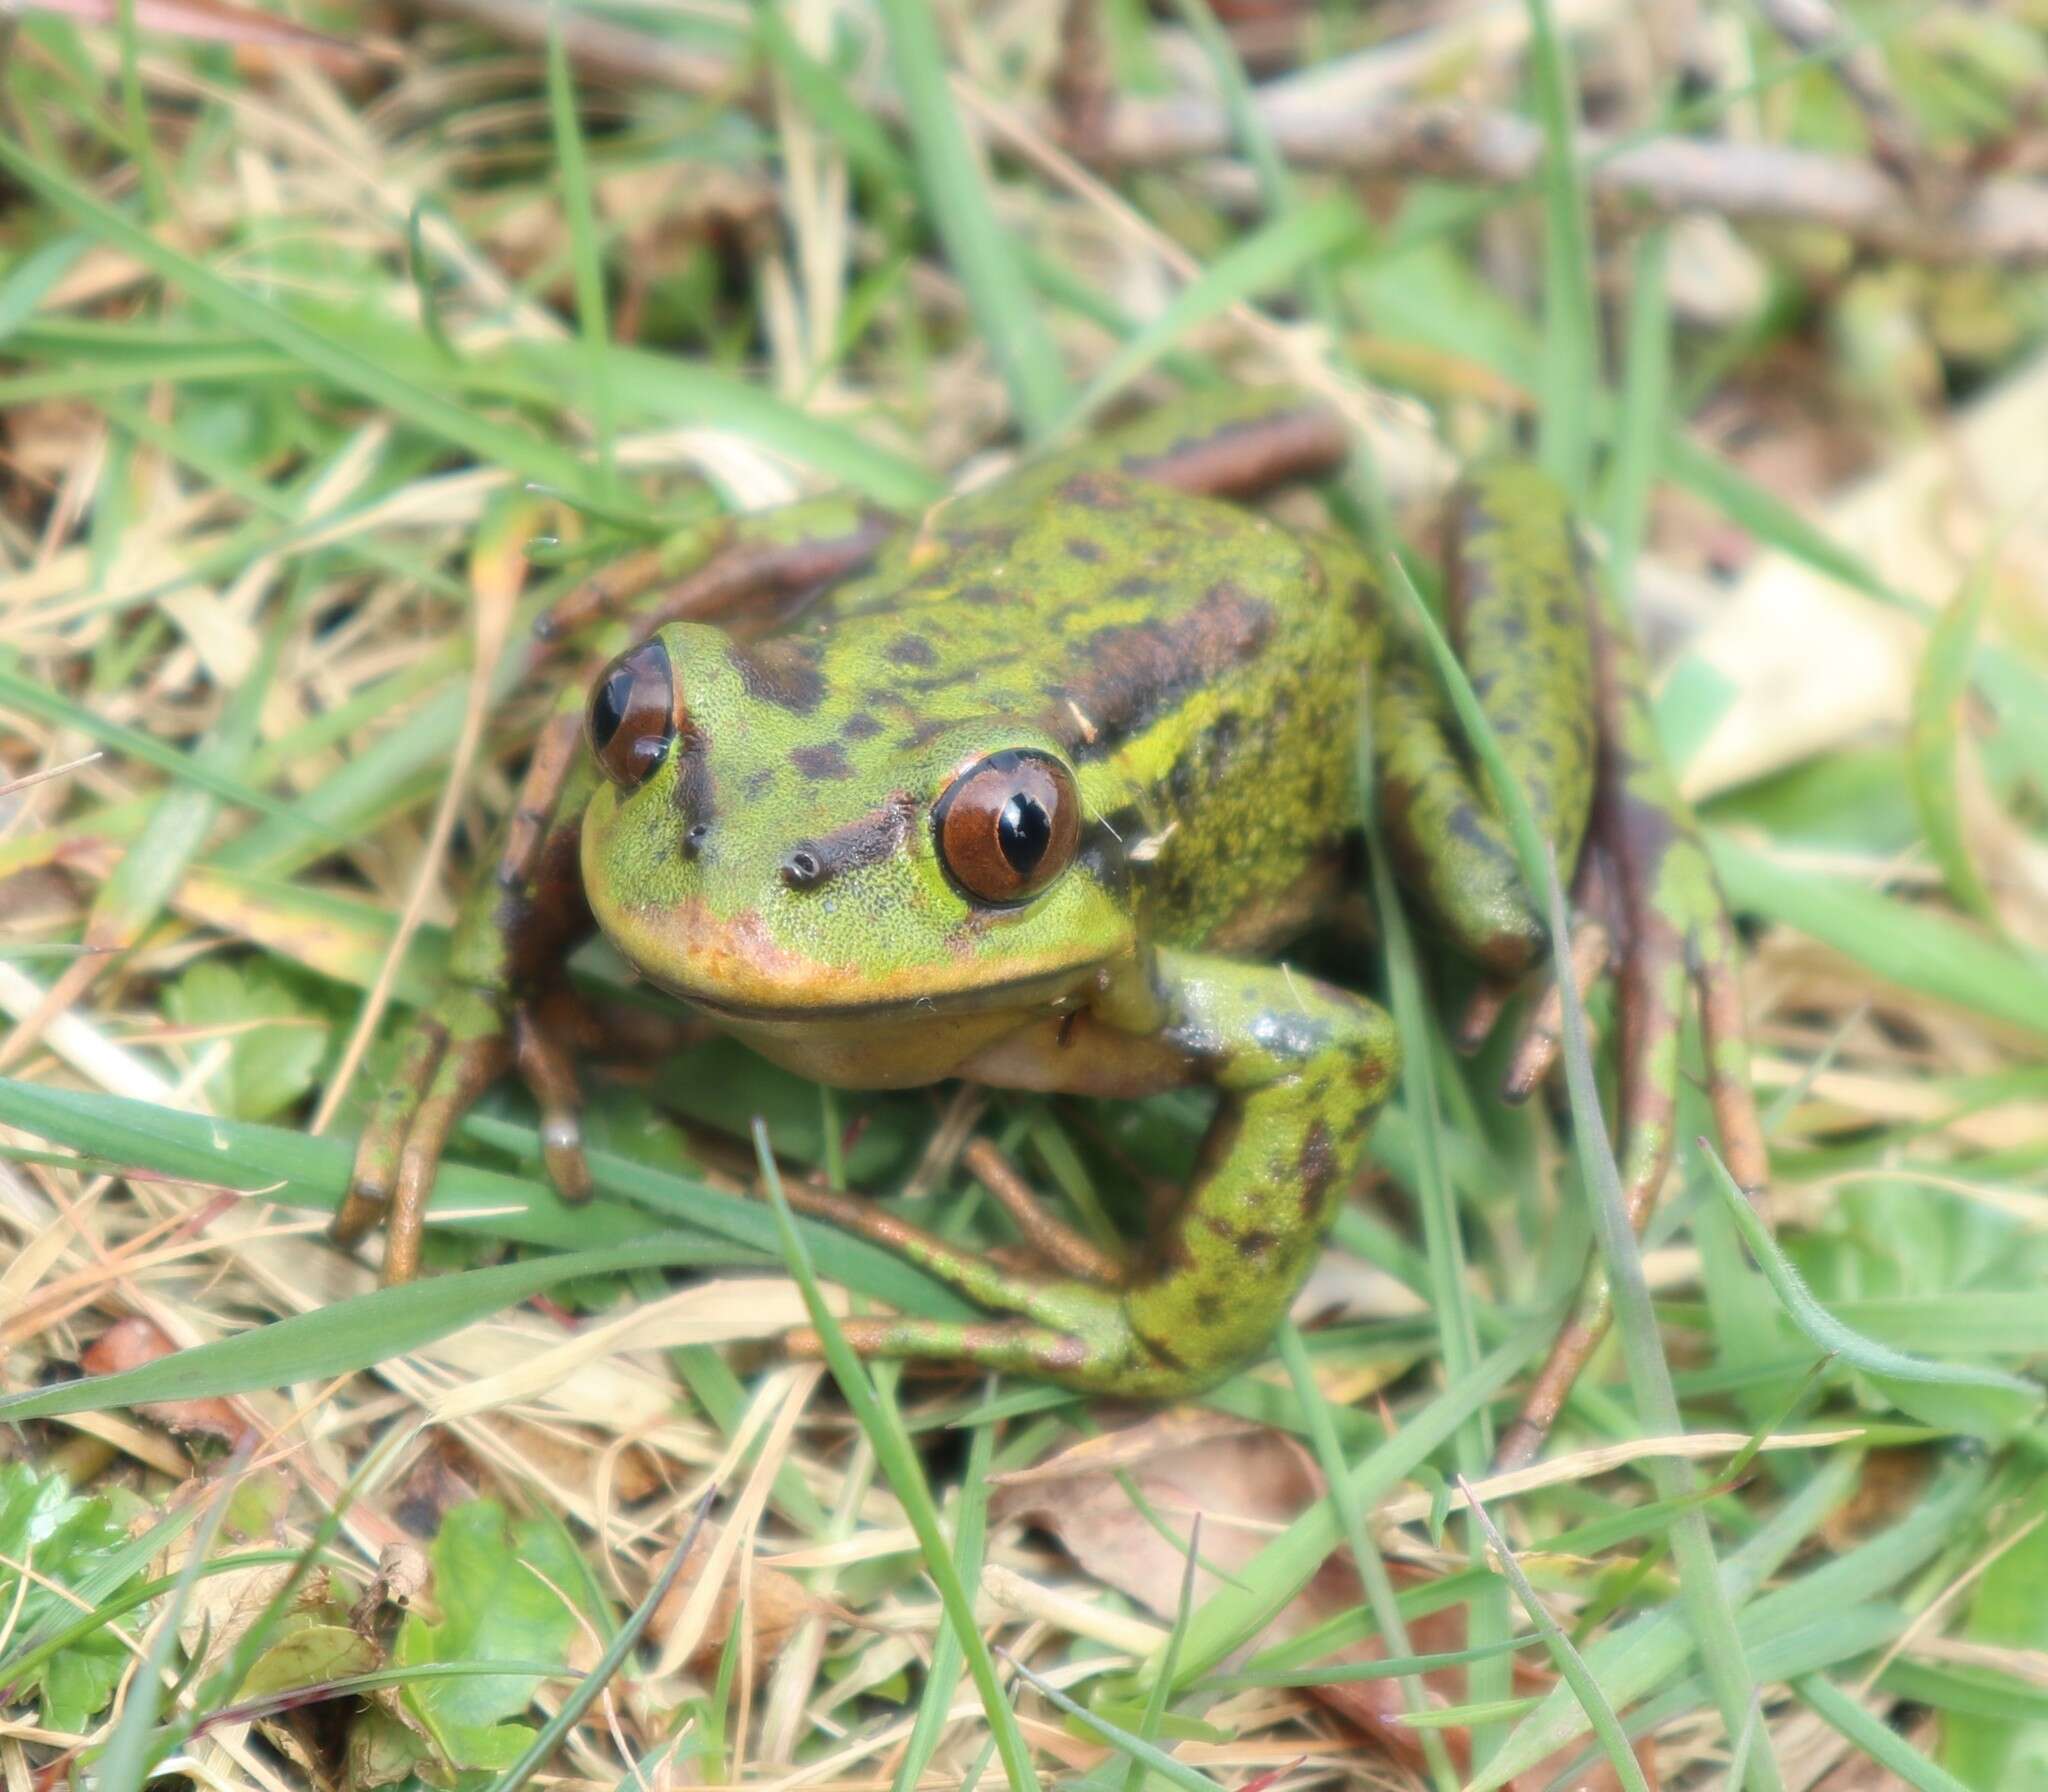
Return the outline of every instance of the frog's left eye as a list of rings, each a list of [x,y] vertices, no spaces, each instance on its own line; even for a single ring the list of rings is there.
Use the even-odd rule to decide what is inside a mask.
[[[586,713],[586,731],[591,748],[606,776],[627,792],[639,787],[661,763],[678,729],[670,659],[660,639],[649,639],[614,659],[602,672],[591,692]]]
[[[1043,753],[1019,750],[992,754],[954,780],[934,808],[934,827],[940,860],[950,878],[970,897],[988,905],[1021,903],[1045,889],[1072,861],[1079,833],[1080,801],[1071,772],[1058,760]]]

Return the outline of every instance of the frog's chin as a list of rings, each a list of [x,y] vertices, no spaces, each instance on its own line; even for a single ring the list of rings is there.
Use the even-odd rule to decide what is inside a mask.
[[[659,979],[675,995],[714,1018],[721,1027],[778,1065],[811,1079],[847,1088],[895,1088],[921,1085],[950,1076],[991,1047],[1034,1022],[1068,1014],[1084,1004],[1094,966],[1086,964],[973,989],[909,998],[827,1000],[795,1006],[728,1000],[672,979]]]

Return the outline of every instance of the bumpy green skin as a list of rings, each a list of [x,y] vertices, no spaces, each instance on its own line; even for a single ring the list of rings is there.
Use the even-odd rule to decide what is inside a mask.
[[[1118,1285],[1013,1276],[920,1239],[903,1248],[1012,1321],[964,1326],[905,1320],[865,1326],[859,1342],[876,1352],[961,1357],[1115,1395],[1169,1396],[1212,1383],[1263,1345],[1307,1274],[1392,1079],[1397,1051],[1387,1018],[1367,1000],[1257,961],[1331,903],[1363,809],[1353,751],[1360,706],[1370,701],[1383,807],[1405,882],[1455,945],[1496,970],[1526,966],[1541,936],[1495,818],[1467,771],[1429,674],[1357,550],[1143,478],[1147,457],[1183,445],[1187,430],[1157,418],[1130,434],[938,506],[782,633],[744,643],[701,623],[660,630],[688,723],[656,774],[631,793],[599,782],[581,818],[583,888],[598,924],[636,967],[786,1066],[845,1086],[899,1085],[956,1074],[1007,1086],[1128,1094],[1199,1080],[1223,1096],[1182,1209]],[[1503,469],[1465,489],[1480,522],[1459,588],[1461,634],[1481,690],[1568,860],[1583,832],[1594,758],[1585,616],[1568,570],[1570,531],[1555,491]],[[1086,817],[1076,861],[1048,890],[1016,908],[970,902],[948,879],[935,847],[931,809],[955,777],[990,753],[1023,747],[1062,757],[1077,775]],[[1236,427],[1258,414],[1241,403],[1199,427]]]

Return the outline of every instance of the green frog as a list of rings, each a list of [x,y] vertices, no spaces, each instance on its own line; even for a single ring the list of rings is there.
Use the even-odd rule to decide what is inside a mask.
[[[1398,1070],[1396,1033],[1380,1006],[1271,958],[1356,893],[1360,827],[1370,805],[1400,886],[1430,935],[1483,970],[1472,1033],[1547,959],[1547,931],[1415,628],[1355,543],[1284,527],[1239,501],[1341,465],[1349,444],[1335,416],[1294,394],[1235,392],[1181,406],[906,519],[834,499],[700,528],[593,581],[545,625],[555,641],[607,627],[629,644],[559,706],[536,751],[495,865],[462,910],[444,996],[416,1021],[401,1068],[363,1139],[337,1235],[353,1241],[388,1211],[387,1280],[414,1276],[425,1201],[450,1128],[486,1085],[515,1063],[539,1103],[544,1160],[565,1198],[588,1196],[560,962],[594,924],[640,974],[785,1068],[840,1087],[892,1088],[956,1077],[1004,1088],[1126,1097],[1198,1083],[1219,1097],[1188,1188],[1143,1249],[1115,1259],[1042,1210],[1014,1176],[989,1179],[1043,1266],[1020,1270],[951,1245],[851,1197],[802,1186],[797,1204],[890,1245],[988,1310],[987,1320],[858,1319],[847,1334],[867,1354],[966,1361],[1117,1397],[1174,1397],[1209,1386],[1261,1350],[1311,1269]],[[1475,692],[1575,894],[1577,975],[1620,969],[1622,1165],[1638,1223],[1668,1167],[1687,986],[1697,986],[1716,1115],[1743,1181],[1764,1173],[1744,1063],[1732,933],[1694,828],[1657,754],[1633,649],[1592,579],[1559,490],[1533,468],[1507,460],[1472,472],[1449,503],[1447,617]],[[1605,1321],[1601,1290],[1589,1287],[1538,1382],[1526,1428],[1538,1437]],[[1556,998],[1538,1010],[1510,1081],[1525,1094],[1554,1052]]]

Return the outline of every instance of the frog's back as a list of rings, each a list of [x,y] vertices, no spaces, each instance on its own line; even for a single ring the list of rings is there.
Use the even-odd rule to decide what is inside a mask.
[[[1051,479],[1030,473],[941,507],[874,574],[840,592],[821,616],[826,680],[836,689],[858,686],[865,710],[902,744],[968,717],[1008,713],[1051,735],[1075,763],[1088,809],[1134,850],[1150,930],[1159,941],[1249,951],[1299,929],[1326,895],[1343,840],[1356,821],[1355,735],[1370,652],[1364,566],[1338,544],[1312,543],[1254,513],[1112,473],[1086,472]]]

